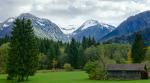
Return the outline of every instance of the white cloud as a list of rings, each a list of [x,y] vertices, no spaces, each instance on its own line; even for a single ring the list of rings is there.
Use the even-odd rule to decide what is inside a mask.
[[[69,25],[75,25],[79,26],[80,25],[85,21],[90,19],[94,19],[99,21],[117,26],[117,25],[128,17],[137,13],[148,10],[150,9],[150,0],[43,0],[45,1],[41,0],[0,0],[0,21],[3,21],[7,19],[8,17],[17,16],[21,13],[28,12],[33,14],[37,16],[47,18],[62,27]]]
[[[19,11],[20,13],[25,12],[30,12],[32,8],[32,6],[30,5],[24,5],[26,6],[21,6],[19,9]]]

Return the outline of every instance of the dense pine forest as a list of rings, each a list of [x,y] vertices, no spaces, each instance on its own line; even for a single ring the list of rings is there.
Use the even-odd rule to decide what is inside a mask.
[[[18,81],[24,81],[25,79],[28,80],[28,77],[34,75],[34,73],[38,70],[51,70],[56,71],[62,69],[66,70],[67,71],[72,71],[77,69],[84,70],[89,74],[89,78],[92,79],[106,79],[106,73],[105,68],[107,64],[121,64],[142,63],[149,63],[149,47],[145,46],[144,47],[144,42],[140,33],[135,33],[135,41],[132,42],[132,44],[110,43],[104,43],[96,42],[94,38],[88,37],[83,37],[82,41],[76,41],[76,40],[72,38],[69,42],[55,41],[44,38],[43,39],[35,37],[34,35],[31,22],[32,21],[23,19],[21,20],[17,19],[15,23],[14,29],[13,27],[12,37],[8,37],[2,38],[0,40],[0,63],[0,73],[8,73],[8,75],[7,79],[9,80],[16,79],[16,77]]]
[[[55,68],[61,69],[65,63],[67,63],[71,64],[72,67],[76,69],[82,69],[86,62],[91,61],[97,60],[101,53],[98,52],[101,51],[106,53],[102,55],[106,55],[110,60],[114,60],[114,62],[119,63],[126,63],[127,59],[127,54],[130,48],[130,45],[128,44],[117,44],[113,43],[113,44],[102,43],[98,43],[92,38],[86,38],[84,37],[82,42],[79,42],[74,39],[67,43],[63,43],[62,41],[55,41],[47,39],[40,39],[36,38],[37,46],[38,50],[39,64],[39,69],[51,69],[53,68],[53,64],[56,63],[55,66]],[[9,48],[9,44],[10,38],[3,38],[5,39],[1,39],[0,44],[1,42],[1,48],[3,48],[5,46],[7,48]],[[8,49],[4,49],[6,50]]]

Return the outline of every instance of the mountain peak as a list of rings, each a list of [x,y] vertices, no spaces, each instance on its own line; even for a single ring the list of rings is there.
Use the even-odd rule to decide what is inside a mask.
[[[104,23],[100,23],[96,20],[88,20],[84,22],[80,27],[81,28],[79,28],[72,33],[71,36],[71,37],[76,39],[78,41],[82,41],[82,38],[85,37],[92,37],[97,41],[107,34],[112,31],[115,27],[112,26]]]
[[[24,13],[20,14],[20,16],[35,16],[33,14],[29,13]]]
[[[96,20],[89,20],[85,21],[81,27],[82,27],[81,30],[87,29],[88,28],[99,24],[100,23]]]
[[[150,15],[150,10],[149,10],[142,12],[135,15],[145,15],[143,16],[147,15]]]
[[[15,19],[11,18],[7,19],[6,21],[1,24],[0,25],[0,38],[2,38],[6,36],[7,34],[7,36],[11,36],[11,32],[14,25],[13,21],[17,18],[20,19],[24,19],[22,18],[26,19],[30,19],[32,23],[33,28],[35,36],[37,36],[39,38],[44,38],[51,39],[55,41],[56,41],[60,40],[64,42],[68,41],[68,38],[66,36],[55,23],[52,22],[47,19],[37,17],[29,13],[23,13],[21,14],[17,17]]]
[[[117,38],[124,36],[126,36],[134,33],[145,29],[149,27],[150,25],[150,11],[145,11],[140,13],[139,13],[129,17],[125,20],[114,30],[113,31],[102,38],[101,41],[105,41]]]
[[[88,20],[84,22],[84,25],[90,24],[93,25],[95,24],[96,25],[100,23],[96,20],[90,19],[92,20]]]
[[[18,18],[23,18],[28,19],[31,18],[29,19],[39,18],[30,13],[23,13],[21,14],[20,14]]]
[[[16,19],[13,17],[8,18],[5,22],[8,22],[9,23],[14,21]]]

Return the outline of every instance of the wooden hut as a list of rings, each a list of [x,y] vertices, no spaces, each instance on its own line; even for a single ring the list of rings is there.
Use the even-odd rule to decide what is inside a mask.
[[[148,75],[146,65],[144,64],[110,64],[106,66],[106,68],[108,79],[118,79],[131,80],[144,79],[148,79]]]

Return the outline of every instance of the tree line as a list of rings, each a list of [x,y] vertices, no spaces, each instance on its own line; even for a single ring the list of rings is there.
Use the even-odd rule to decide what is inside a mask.
[[[135,40],[132,44],[132,45],[127,44],[103,43],[96,42],[94,38],[88,37],[83,37],[82,41],[76,41],[73,37],[70,41],[65,43],[61,41],[55,41],[48,39],[43,39],[37,38],[34,34],[32,23],[30,20],[21,19],[17,19],[14,24],[16,24],[15,25],[12,32],[12,37],[5,37],[4,39],[0,39],[0,68],[0,72],[7,73],[8,73],[8,78],[9,80],[16,79],[19,81],[23,81],[28,79],[28,77],[33,75],[37,71],[35,70],[49,69],[56,70],[56,69],[71,68],[68,70],[77,69],[85,69],[92,77],[90,78],[98,79],[99,75],[106,75],[102,72],[104,72],[105,65],[110,63],[119,64],[136,63],[140,63],[146,60],[145,57],[147,57],[145,48],[143,44],[143,42],[142,38],[140,34],[136,34],[135,39]]]

